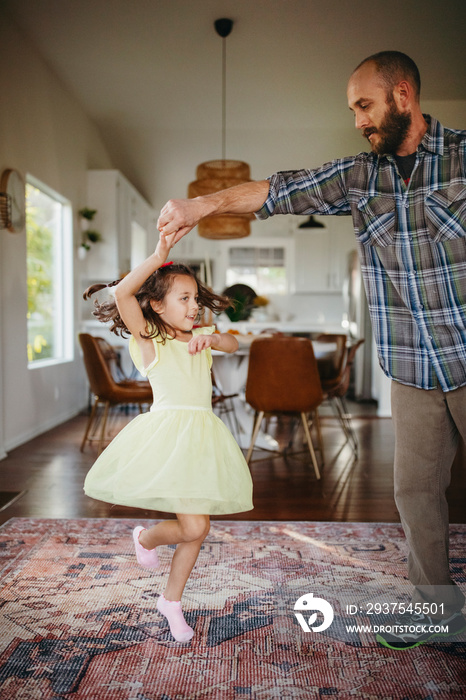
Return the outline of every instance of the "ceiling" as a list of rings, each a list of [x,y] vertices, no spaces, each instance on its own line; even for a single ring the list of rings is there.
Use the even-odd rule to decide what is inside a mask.
[[[212,28],[214,19],[231,16],[235,23],[227,44],[227,126],[238,143],[251,130],[264,137],[260,144],[266,149],[279,132],[297,140],[301,131],[315,128],[318,135],[323,120],[331,123],[339,113],[348,121],[345,93],[347,78],[357,63],[369,54],[387,48],[405,51],[415,59],[421,71],[424,100],[466,100],[466,57],[465,53],[466,1],[444,0],[442,4],[428,0],[324,0],[103,0],[0,0],[0,11],[6,12],[34,45],[59,80],[72,92],[99,130],[115,166],[123,171],[152,202],[162,177],[156,166],[168,134],[177,134],[183,143],[199,141],[205,150],[205,143],[215,135],[213,153],[206,153],[204,160],[218,156],[221,118],[221,40]],[[270,142],[262,135],[267,131]]]

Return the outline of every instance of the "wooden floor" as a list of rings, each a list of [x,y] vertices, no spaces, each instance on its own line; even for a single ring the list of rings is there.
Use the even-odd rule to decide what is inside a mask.
[[[355,461],[349,446],[345,445],[341,429],[329,412],[322,420],[325,449],[325,464],[320,482],[316,480],[308,456],[272,459],[264,453],[254,455],[266,458],[251,465],[254,487],[254,510],[244,514],[224,516],[215,519],[380,522],[400,522],[393,498],[393,458],[394,440],[391,420],[368,415],[355,415],[353,419],[360,445],[359,459]],[[87,446],[83,454],[79,449],[87,416],[81,415],[11,451],[6,459],[0,462],[0,492],[25,492],[15,502],[0,511],[0,524],[12,517],[70,518],[117,517],[167,518],[166,514],[111,505],[92,500],[84,495],[82,488],[84,479],[96,456],[95,446]],[[451,523],[466,523],[466,453],[461,445],[452,469],[452,482],[448,492]],[[367,408],[353,404],[354,413],[367,414]],[[131,417],[118,417],[119,423],[128,421]],[[285,426],[280,425],[281,434],[285,436]],[[297,445],[302,444],[298,434]]]

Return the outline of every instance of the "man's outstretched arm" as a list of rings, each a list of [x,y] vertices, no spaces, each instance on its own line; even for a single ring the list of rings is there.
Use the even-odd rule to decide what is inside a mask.
[[[190,199],[169,200],[162,209],[156,226],[163,235],[176,233],[173,243],[177,242],[193,228],[203,217],[222,214],[248,214],[259,210],[267,198],[269,191],[269,181],[264,180],[244,183],[215,193]]]

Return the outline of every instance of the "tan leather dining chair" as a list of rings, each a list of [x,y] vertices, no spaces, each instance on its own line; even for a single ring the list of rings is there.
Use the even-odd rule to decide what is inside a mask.
[[[119,382],[127,379],[122,367],[120,355],[117,349],[102,337],[93,336],[98,344],[106,361],[112,375],[115,381]]]
[[[316,477],[320,480],[320,474],[310,433],[311,417],[324,398],[312,344],[308,338],[276,337],[260,338],[253,341],[250,348],[248,374],[246,386],[246,400],[256,412],[252,438],[246,459],[249,464],[263,418],[268,415],[286,414],[291,415],[296,414],[301,416],[304,431]]]
[[[337,385],[340,381],[344,366],[347,354],[347,346],[348,338],[346,334],[330,333],[322,333],[315,339],[317,343],[335,344],[335,351],[329,356],[326,355],[323,359],[317,359],[319,374],[324,392]]]
[[[356,435],[346,401],[346,397],[349,387],[352,367],[357,349],[364,343],[364,339],[348,340],[345,335],[335,334],[323,334],[316,339],[320,342],[337,342],[336,358],[334,362],[334,371],[329,371],[328,363],[318,363],[322,386],[326,398],[331,402],[346,438],[357,458],[359,449]],[[346,341],[342,347],[342,337]]]
[[[83,358],[91,391],[95,397],[91,412],[87,423],[80,450],[83,451],[87,441],[98,440],[99,444],[99,455],[103,448],[109,410],[111,406],[137,404],[141,413],[143,405],[151,404],[153,399],[152,392],[149,382],[122,381],[118,383],[113,377],[108,362],[103,352],[98,338],[86,333],[80,333],[78,337],[83,353]],[[100,434],[98,438],[90,437],[92,428],[97,421],[97,411],[99,403],[104,405],[100,428]]]

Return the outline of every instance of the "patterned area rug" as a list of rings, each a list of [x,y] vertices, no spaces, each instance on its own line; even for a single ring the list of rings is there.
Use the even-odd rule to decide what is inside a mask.
[[[350,611],[364,608],[363,623],[377,625],[388,619],[384,606],[408,598],[410,589],[406,579],[406,547],[401,527],[393,524],[361,524],[282,522],[214,522],[183,597],[187,620],[195,629],[194,639],[186,646],[172,641],[165,619],[155,610],[156,599],[164,588],[173,548],[160,547],[161,568],[153,573],[138,567],[133,553],[131,531],[137,523],[131,520],[50,520],[13,518],[0,529],[1,596],[0,605],[0,699],[155,700],[195,699],[242,700],[345,698],[380,700],[462,698],[466,696],[466,636],[455,637],[455,642],[434,643],[402,652],[379,647],[371,630],[353,628],[358,619]],[[466,582],[466,525],[451,526],[451,556],[453,576],[464,590]],[[300,597],[316,602],[314,615],[304,617],[310,632],[303,630],[293,606]],[[335,615],[329,627],[319,632],[314,628],[326,625],[328,609]]]

